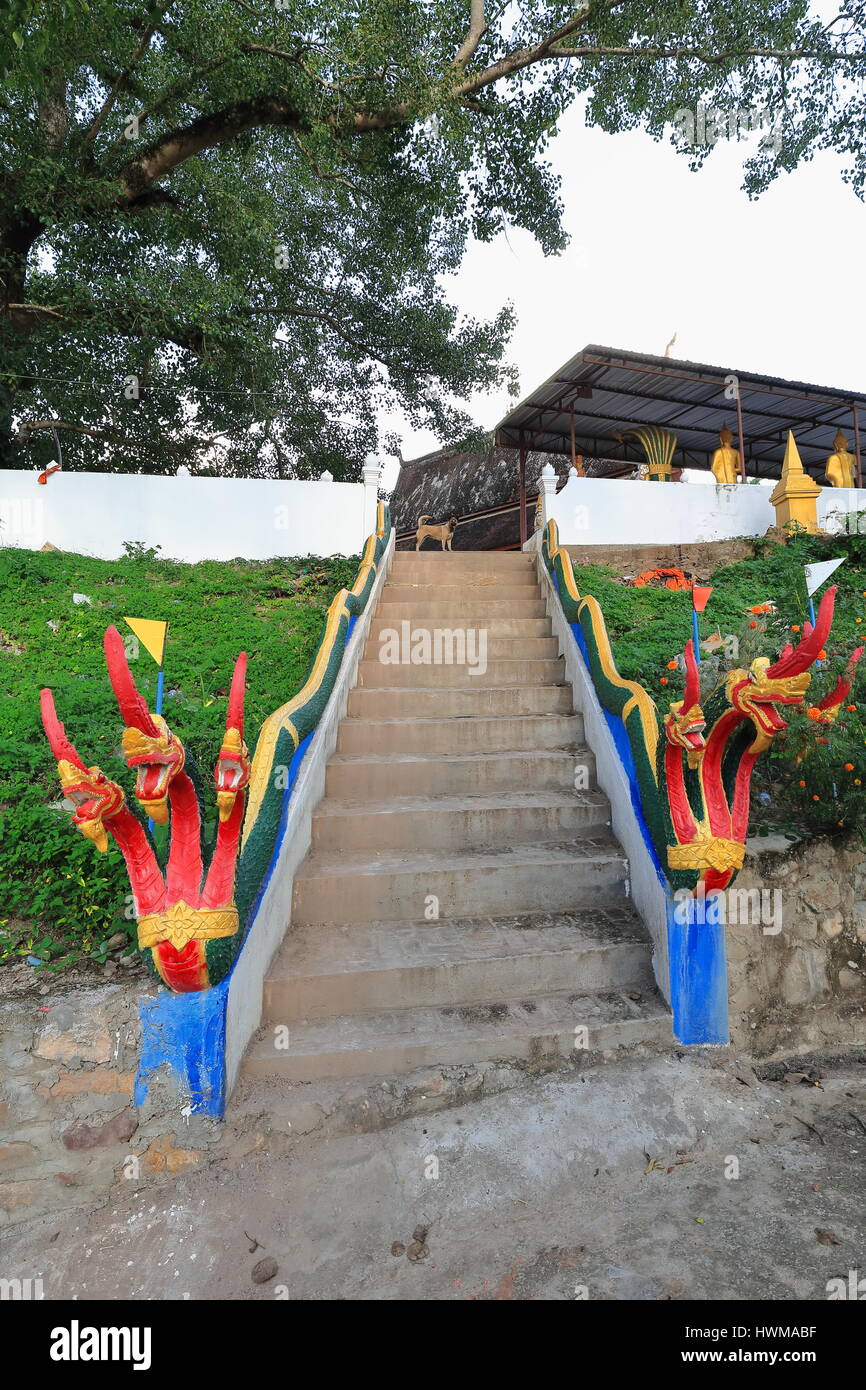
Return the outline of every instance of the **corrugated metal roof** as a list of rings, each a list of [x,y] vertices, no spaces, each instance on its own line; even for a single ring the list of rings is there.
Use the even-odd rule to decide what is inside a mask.
[[[675,464],[708,469],[722,426],[727,425],[738,438],[736,389],[740,394],[748,476],[779,477],[788,429],[793,429],[805,469],[820,479],[837,430],[842,428],[854,453],[853,407],[858,406],[861,427],[866,428],[866,398],[863,394],[710,365],[649,355],[589,344],[506,415],[496,428],[496,440],[503,445],[570,454],[572,446],[572,413],[576,454],[644,461],[638,440],[617,441],[613,434],[647,423],[669,428],[679,439]]]

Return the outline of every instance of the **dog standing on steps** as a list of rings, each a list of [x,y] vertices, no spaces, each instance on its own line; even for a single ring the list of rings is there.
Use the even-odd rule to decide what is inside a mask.
[[[428,537],[439,540],[443,551],[452,549],[452,538],[458,522],[457,518],[453,517],[445,523],[439,524],[429,524],[430,518],[425,514],[418,518],[416,537],[416,551],[420,550],[424,539]]]

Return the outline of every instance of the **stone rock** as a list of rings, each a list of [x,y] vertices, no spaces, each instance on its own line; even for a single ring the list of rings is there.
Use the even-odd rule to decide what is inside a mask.
[[[0,1184],[0,1208],[9,1212],[19,1207],[36,1206],[46,1185],[43,1181],[36,1179],[32,1179],[24,1181],[4,1183]]]
[[[782,998],[788,1004],[806,1003],[828,992],[830,987],[826,971],[826,961],[823,952],[818,948],[804,947],[796,952],[783,971],[780,982]]]
[[[35,1158],[35,1150],[31,1144],[21,1141],[17,1141],[4,1146],[0,1146],[0,1169],[13,1169]]]
[[[173,1173],[195,1165],[201,1161],[202,1155],[198,1150],[180,1148],[176,1146],[176,1135],[172,1133],[155,1139],[144,1155],[143,1166],[145,1171],[151,1173],[164,1172]]]
[[[49,1021],[41,1031],[34,1052],[41,1058],[66,1062],[78,1061],[107,1062],[112,1056],[112,1042],[108,1029],[100,1019],[94,1020],[84,1015],[72,1016],[72,1010],[64,1010],[65,1019],[58,1010],[58,1018]]]
[[[426,1258],[429,1254],[429,1248],[425,1243],[417,1241],[413,1241],[408,1248],[407,1253],[407,1257],[410,1261],[417,1262]]]
[[[130,1108],[119,1112],[101,1125],[90,1125],[83,1122],[79,1122],[69,1127],[62,1135],[62,1142],[67,1149],[89,1149],[122,1143],[131,1138],[138,1128],[138,1118]]]
[[[274,1278],[278,1271],[278,1266],[276,1260],[272,1257],[266,1257],[257,1262],[251,1273],[251,1277],[253,1282],[259,1285],[265,1283]]]
[[[800,893],[805,902],[819,913],[826,913],[838,907],[840,903],[840,890],[838,882],[825,870],[812,876],[800,885]]]
[[[866,900],[857,900],[852,906],[853,920],[857,936],[860,941],[866,941]]]
[[[124,1073],[106,1068],[99,1068],[94,1070],[64,1073],[45,1093],[52,1099],[59,1099],[90,1094],[132,1094],[135,1077],[135,1072]]]
[[[834,938],[840,935],[843,929],[844,921],[841,911],[837,909],[821,922],[821,929],[829,938]]]
[[[839,971],[838,978],[839,987],[845,992],[863,988],[863,978],[858,971],[852,970],[847,967],[844,967]]]

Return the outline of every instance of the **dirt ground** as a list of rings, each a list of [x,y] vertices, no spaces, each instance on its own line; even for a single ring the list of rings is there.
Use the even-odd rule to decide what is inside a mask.
[[[863,1200],[866,1141],[866,1062],[844,1059],[774,1068],[774,1079],[758,1080],[750,1066],[722,1052],[611,1063],[586,1073],[550,1075],[473,1104],[409,1119],[377,1132],[298,1141],[290,1153],[226,1161],[188,1176],[121,1182],[104,1206],[27,1223],[5,1232],[3,1274],[42,1279],[45,1299],[589,1300],[826,1300],[829,1279],[866,1276],[866,1205]]]

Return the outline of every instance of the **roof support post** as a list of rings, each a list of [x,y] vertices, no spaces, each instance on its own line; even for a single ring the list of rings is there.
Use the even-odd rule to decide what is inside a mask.
[[[521,440],[519,455],[520,471],[519,506],[520,544],[522,548],[528,537],[526,507],[526,456],[527,452],[525,443]]]
[[[741,398],[739,379],[736,379],[736,402],[738,433],[738,438],[740,458],[740,475],[742,484],[746,482],[745,448],[743,429]]]
[[[863,489],[863,481],[861,451],[860,439],[859,416],[859,407],[857,403],[852,403],[855,454],[857,467],[857,485],[858,489]]]

